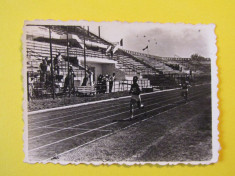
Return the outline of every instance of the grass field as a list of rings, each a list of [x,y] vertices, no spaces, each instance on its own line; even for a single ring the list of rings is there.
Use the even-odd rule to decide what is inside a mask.
[[[90,102],[108,99],[112,98],[116,98],[125,96],[129,95],[129,93],[128,91],[125,91],[121,92],[116,92],[105,94],[97,94],[94,96],[90,96],[78,97],[72,94],[70,98],[68,95],[59,96],[54,99],[50,98],[34,99],[30,100],[28,103],[28,110],[31,111],[35,111],[44,109],[53,108],[71,105],[82,103]]]

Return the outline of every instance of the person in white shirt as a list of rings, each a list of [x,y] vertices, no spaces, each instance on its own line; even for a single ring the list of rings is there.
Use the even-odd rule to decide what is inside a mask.
[[[114,80],[115,82],[115,74],[114,72],[112,76],[110,76],[109,83],[109,93],[113,92],[112,91],[113,85]]]

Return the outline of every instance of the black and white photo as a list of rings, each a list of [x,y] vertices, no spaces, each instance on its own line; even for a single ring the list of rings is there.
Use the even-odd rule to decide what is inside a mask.
[[[81,163],[92,164],[124,164],[128,165],[139,164],[176,164],[180,163],[189,164],[208,164],[217,162],[219,146],[218,137],[218,112],[217,86],[218,82],[216,60],[216,36],[214,32],[215,24],[172,24],[150,23],[106,22],[70,21],[66,22],[49,20],[25,21],[23,39],[23,67],[24,89],[24,143],[25,161],[31,163],[44,163],[77,164]]]

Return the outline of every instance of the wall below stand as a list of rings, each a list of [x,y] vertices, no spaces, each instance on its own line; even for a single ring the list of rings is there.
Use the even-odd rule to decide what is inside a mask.
[[[109,75],[113,75],[111,74],[115,73],[115,76],[116,80],[124,80],[125,78],[125,74],[124,72],[120,70],[115,67],[115,64],[106,64],[102,66],[102,74],[104,75],[108,74]]]

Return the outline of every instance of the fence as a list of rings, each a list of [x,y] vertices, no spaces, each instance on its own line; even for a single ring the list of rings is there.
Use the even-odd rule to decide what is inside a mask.
[[[36,99],[51,98],[52,96],[52,83],[49,81],[42,81],[42,74],[39,72],[41,71],[35,72],[28,71],[27,74],[27,84],[28,100],[32,99]],[[133,82],[132,80],[123,80],[121,81],[115,81],[113,82],[113,86],[110,86],[110,82],[108,81],[104,84],[98,84],[100,83],[94,84],[94,85],[90,94],[98,94],[114,92],[118,92],[129,91]],[[59,97],[68,93],[68,91],[64,86],[65,82],[59,82],[55,81],[55,94],[58,98]],[[79,95],[77,90],[83,89],[81,86],[81,82],[78,83],[77,80],[74,80],[74,84],[72,85],[75,87],[70,87],[71,92],[75,95]],[[150,81],[145,79],[141,80],[141,78],[138,82],[138,83],[141,89],[146,88],[150,88]],[[51,75],[43,75],[47,77]],[[85,88],[87,91],[89,90]],[[88,91],[87,94],[89,94]]]

